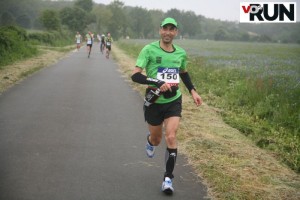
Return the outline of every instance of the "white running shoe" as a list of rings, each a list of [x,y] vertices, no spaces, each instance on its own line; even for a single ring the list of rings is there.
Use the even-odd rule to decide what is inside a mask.
[[[155,150],[155,146],[150,145],[148,141],[148,137],[150,136],[150,133],[148,133],[147,138],[147,142],[145,147],[147,156],[150,158],[153,158],[154,156]]]
[[[172,194],[174,192],[174,188],[172,186],[172,181],[169,177],[165,177],[165,179],[162,184],[162,191],[167,194]]]
[[[154,156],[155,150],[155,146],[150,145],[148,141],[147,142],[145,147],[147,155],[149,158],[153,158]]]

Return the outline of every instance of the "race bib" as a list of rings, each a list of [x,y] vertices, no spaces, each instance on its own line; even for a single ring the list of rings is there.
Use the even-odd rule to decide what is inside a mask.
[[[87,42],[87,44],[92,44],[92,40],[90,39],[88,39]]]
[[[77,43],[80,43],[80,39],[77,39]]]
[[[107,46],[110,46],[111,44],[111,42],[107,42]]]
[[[157,75],[157,79],[158,79],[167,83],[172,84],[179,84],[180,79],[179,78],[179,69],[177,68],[167,68],[159,67],[158,70]]]

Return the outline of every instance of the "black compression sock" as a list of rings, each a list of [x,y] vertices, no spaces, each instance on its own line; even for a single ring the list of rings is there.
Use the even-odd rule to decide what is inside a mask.
[[[173,171],[175,167],[177,155],[177,148],[175,149],[171,149],[167,148],[165,156],[166,166],[166,171],[164,177],[174,178]]]

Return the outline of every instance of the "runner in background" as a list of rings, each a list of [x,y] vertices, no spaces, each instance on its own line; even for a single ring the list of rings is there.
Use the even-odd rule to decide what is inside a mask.
[[[108,33],[106,38],[105,39],[106,53],[106,57],[108,60],[109,56],[110,53],[113,40],[110,33]]]
[[[75,36],[76,46],[78,52],[79,50],[81,45],[82,39],[82,37],[80,33],[78,31],[77,34]]]
[[[87,46],[88,58],[90,57],[92,47],[93,43],[93,35],[90,31],[86,34],[85,38]]]
[[[105,36],[103,33],[100,38],[100,50],[103,55],[103,52],[105,48]]]

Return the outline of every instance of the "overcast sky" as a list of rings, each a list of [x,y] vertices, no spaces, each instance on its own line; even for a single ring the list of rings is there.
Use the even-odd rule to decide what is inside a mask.
[[[255,0],[119,0],[128,6],[137,6],[148,9],[159,9],[165,12],[173,8],[180,10],[189,11],[194,11],[198,15],[202,15],[208,18],[212,18],[217,19],[233,21],[239,21],[240,15],[239,17],[240,7],[240,2],[297,2],[297,14],[296,18],[298,23],[300,20],[300,9],[299,11],[300,4],[300,0],[263,0],[259,1]],[[98,3],[109,4],[114,0],[93,0],[94,2]]]

